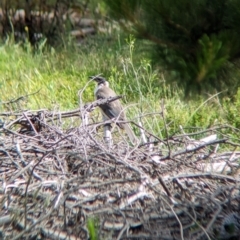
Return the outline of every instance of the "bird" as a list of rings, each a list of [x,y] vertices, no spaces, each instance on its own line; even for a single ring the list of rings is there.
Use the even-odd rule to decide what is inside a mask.
[[[111,119],[117,119],[121,121],[126,121],[126,117],[122,107],[121,103],[117,98],[117,100],[104,104],[103,104],[99,106],[101,110],[103,118],[103,122]],[[104,77],[98,76],[92,76],[89,78],[97,82],[97,85],[94,92],[95,97],[97,100],[102,99],[107,99],[111,97],[115,97],[117,96],[115,92],[109,87],[109,83]],[[124,129],[128,135],[128,136],[130,140],[134,145],[136,143],[137,139],[132,129],[131,128],[129,123],[117,122],[116,124],[122,129]]]

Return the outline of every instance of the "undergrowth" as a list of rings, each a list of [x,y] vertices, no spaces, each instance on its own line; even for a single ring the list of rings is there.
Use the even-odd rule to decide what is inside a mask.
[[[219,124],[227,124],[240,128],[240,119],[239,115],[240,105],[240,89],[234,99],[222,98],[220,93],[206,97],[198,96],[191,100],[184,100],[184,90],[173,84],[171,86],[166,83],[166,75],[163,69],[153,69],[147,54],[142,50],[141,45],[130,36],[125,39],[119,36],[110,40],[101,37],[85,40],[78,48],[70,39],[61,50],[49,47],[44,40],[39,49],[34,51],[29,43],[19,44],[14,43],[10,38],[0,45],[0,91],[1,97],[0,112],[34,109],[43,109],[70,110],[78,107],[79,103],[78,90],[85,88],[82,98],[82,102],[89,102],[94,100],[93,91],[96,85],[87,78],[92,75],[101,74],[109,80],[112,87],[119,95],[123,95],[123,101],[127,109],[128,118],[138,123],[140,119],[146,129],[162,138],[179,131],[180,125],[186,128],[195,127],[202,129]]]

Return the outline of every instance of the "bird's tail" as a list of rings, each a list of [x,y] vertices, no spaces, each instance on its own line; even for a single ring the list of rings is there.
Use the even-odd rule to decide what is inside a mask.
[[[133,131],[130,125],[131,124],[126,123],[125,122],[123,126],[126,132],[127,133],[130,140],[132,144],[136,144],[138,141],[138,140]]]

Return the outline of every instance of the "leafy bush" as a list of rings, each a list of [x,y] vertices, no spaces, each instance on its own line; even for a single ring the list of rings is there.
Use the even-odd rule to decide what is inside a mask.
[[[240,2],[236,0],[214,0],[210,1],[206,0],[198,0],[194,1],[184,0],[158,0],[154,1],[144,0],[118,0],[114,1],[108,0],[104,0],[107,4],[113,17],[119,20],[124,29],[132,33],[139,38],[149,40],[154,44],[153,59],[155,63],[159,63],[171,71],[171,78],[178,79],[180,83],[186,87],[186,94],[191,89],[195,89],[199,91],[204,90],[216,89],[219,91],[227,88],[231,91],[236,92],[236,85],[239,86],[239,80],[234,79],[230,79],[227,73],[237,71],[234,65],[228,63],[235,63],[239,60],[240,52],[240,28],[238,23],[240,22]]]

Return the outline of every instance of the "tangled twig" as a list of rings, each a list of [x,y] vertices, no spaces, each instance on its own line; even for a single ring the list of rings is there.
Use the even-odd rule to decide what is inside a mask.
[[[235,140],[225,134],[221,134],[222,129],[226,130],[226,126],[210,129],[200,132],[172,136],[168,135],[167,139],[161,139],[137,124],[141,130],[142,137],[146,141],[141,144],[133,146],[129,144],[122,134],[115,133],[114,138],[115,143],[111,149],[107,148],[104,142],[102,133],[98,128],[105,123],[91,122],[83,124],[75,125],[76,121],[68,121],[74,124],[70,126],[61,120],[74,118],[80,122],[82,117],[90,113],[94,108],[103,103],[98,100],[74,111],[56,113],[44,110],[10,113],[0,113],[5,122],[0,129],[0,146],[1,168],[0,177],[2,185],[0,187],[1,208],[0,227],[5,239],[25,239],[39,235],[51,239],[61,238],[78,239],[87,239],[88,235],[87,222],[88,218],[95,219],[96,230],[101,238],[124,239],[130,238],[181,239],[205,239],[221,237],[222,231],[222,223],[225,215],[231,212],[239,213],[239,203],[240,199],[239,190],[240,185],[239,166],[240,153]],[[153,140],[152,144],[146,142],[150,135]],[[116,99],[107,99],[106,101],[113,101]]]

